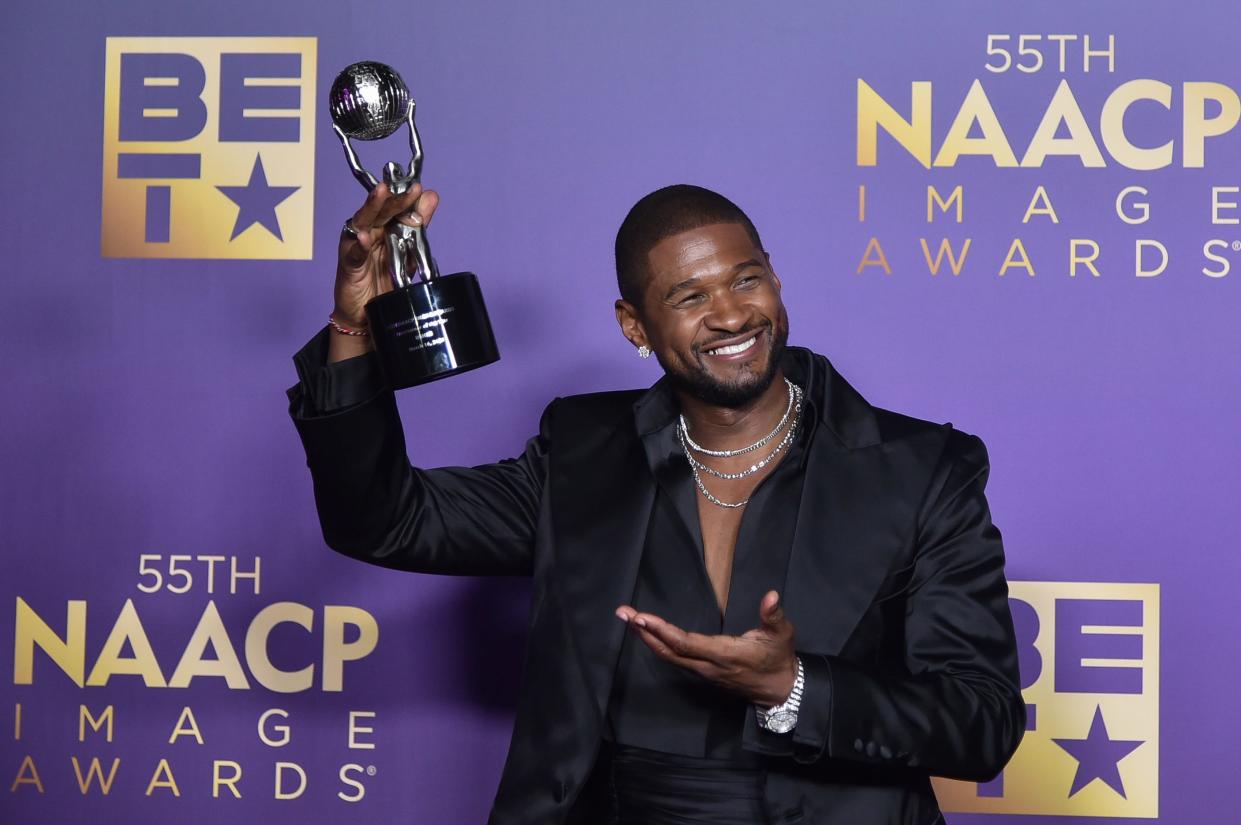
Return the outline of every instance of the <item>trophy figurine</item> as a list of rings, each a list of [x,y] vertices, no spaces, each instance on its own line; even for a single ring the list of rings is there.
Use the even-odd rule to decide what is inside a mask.
[[[476,275],[468,271],[441,276],[430,252],[425,226],[410,227],[394,220],[385,228],[393,290],[371,300],[366,306],[370,331],[388,386],[395,390],[432,381],[498,361],[499,355]],[[407,123],[412,156],[406,168],[391,160],[383,167],[383,178],[392,193],[399,196],[420,180],[423,152],[414,119],[415,104],[401,76],[391,67],[378,62],[358,62],[343,69],[332,84],[329,101],[333,129],[340,140],[355,178],[370,192],[379,182],[362,165],[349,139],[376,140],[389,136]]]

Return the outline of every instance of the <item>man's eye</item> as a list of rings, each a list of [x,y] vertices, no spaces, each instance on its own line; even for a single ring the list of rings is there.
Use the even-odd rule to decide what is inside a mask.
[[[744,276],[737,282],[739,286],[749,286],[761,280],[759,276],[755,275],[747,275],[749,276]]]
[[[695,293],[684,297],[678,301],[678,305],[687,305],[695,303],[702,299],[704,297],[703,293]]]

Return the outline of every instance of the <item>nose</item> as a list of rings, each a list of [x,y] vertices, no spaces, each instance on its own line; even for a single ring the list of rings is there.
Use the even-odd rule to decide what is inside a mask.
[[[732,290],[723,290],[719,293],[712,296],[710,311],[704,320],[706,326],[712,329],[730,332],[739,332],[746,328],[750,320],[751,314],[745,301]]]

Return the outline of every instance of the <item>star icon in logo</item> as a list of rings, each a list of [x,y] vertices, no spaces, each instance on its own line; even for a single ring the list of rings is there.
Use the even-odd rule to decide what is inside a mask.
[[[1100,779],[1123,798],[1127,798],[1120,776],[1118,763],[1146,741],[1144,740],[1121,740],[1109,738],[1100,707],[1097,705],[1086,739],[1052,739],[1056,744],[1077,760],[1078,765],[1069,795],[1073,796],[1095,779]]]
[[[265,172],[260,155],[256,155],[248,183],[244,186],[217,186],[216,188],[239,207],[238,213],[229,241],[235,239],[252,225],[260,224],[279,240],[283,240],[275,208],[301,187],[273,186],[268,184]]]

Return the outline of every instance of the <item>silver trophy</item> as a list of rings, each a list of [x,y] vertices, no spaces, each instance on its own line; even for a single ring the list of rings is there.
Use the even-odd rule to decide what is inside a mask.
[[[392,390],[415,385],[469,370],[500,359],[476,276],[466,271],[441,277],[431,254],[425,226],[411,227],[394,220],[385,227],[393,290],[372,300],[366,306],[372,337],[385,375]],[[391,160],[383,166],[383,180],[393,194],[401,195],[420,180],[423,152],[414,118],[415,104],[403,79],[392,67],[368,60],[347,66],[336,78],[330,90],[329,107],[334,130],[343,147],[354,177],[369,191],[378,185],[377,179],[363,167],[349,139],[369,141],[386,138],[408,123],[411,157],[407,167]]]

